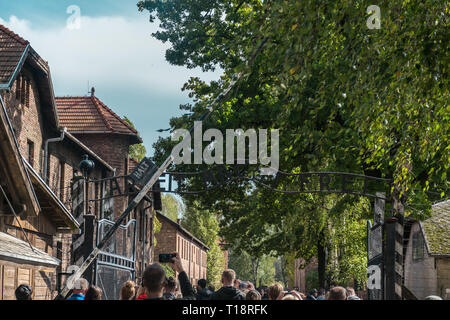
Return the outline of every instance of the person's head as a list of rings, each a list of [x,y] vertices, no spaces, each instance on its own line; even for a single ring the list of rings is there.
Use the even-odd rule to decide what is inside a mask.
[[[239,288],[237,289],[244,290],[248,289],[248,283],[245,281],[241,281],[239,285]]]
[[[287,294],[280,300],[299,300],[298,298],[291,294]]]
[[[347,297],[351,296],[355,296],[356,294],[355,295],[355,290],[353,288],[349,287],[346,288]]]
[[[120,300],[132,300],[135,295],[135,283],[132,281],[128,281],[123,284],[123,285],[120,292]]]
[[[342,287],[338,286],[331,288],[328,295],[327,300],[346,300],[347,298],[347,296],[346,289]]]
[[[98,287],[93,285],[91,286],[90,286],[86,292],[85,296],[85,300],[101,300],[102,298],[102,290]]]
[[[30,286],[21,284],[23,285],[18,286],[15,291],[15,295],[17,300],[32,300],[32,290]]]
[[[208,288],[211,292],[215,292],[215,286],[213,285],[209,285]]]
[[[241,281],[238,279],[234,279],[233,284],[234,287],[238,289],[239,289],[239,288]]]
[[[204,279],[199,279],[197,285],[198,283],[198,285],[200,289],[201,291],[201,289],[205,289],[207,284],[207,281]]]
[[[246,300],[261,300],[261,296],[259,292],[255,290],[251,290],[247,292],[246,296]]]
[[[73,294],[78,294],[85,295],[89,287],[89,283],[86,279],[82,278],[75,280],[73,291]]]
[[[311,296],[317,297],[318,296],[318,292],[317,289],[312,289],[310,293]]]
[[[165,283],[164,288],[165,293],[175,293],[175,292],[177,288],[177,280],[170,276],[170,277],[166,279]]]
[[[144,272],[143,277],[143,284],[146,289],[148,296],[157,297],[162,297],[164,285],[166,280],[166,275],[164,270],[161,265],[155,263],[147,267]]]
[[[427,300],[443,300],[440,296],[432,295],[428,296],[424,299]]]
[[[326,292],[325,289],[321,288],[318,290],[318,296],[325,296]]]
[[[269,300],[277,300],[280,296],[281,292],[283,291],[283,287],[280,284],[276,283],[269,287],[268,292],[268,296]]]
[[[236,285],[235,282],[236,275],[234,270],[230,269],[227,269],[223,271],[222,275],[222,279],[221,279],[223,286],[232,286],[233,284]]]

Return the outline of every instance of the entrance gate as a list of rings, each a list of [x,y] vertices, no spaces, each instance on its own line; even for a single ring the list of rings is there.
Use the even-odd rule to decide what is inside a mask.
[[[350,173],[330,172],[288,173],[280,171],[274,176],[262,176],[258,174],[259,168],[249,169],[248,165],[235,165],[231,170],[223,165],[218,165],[212,169],[199,172],[164,172],[159,179],[159,183],[154,186],[153,191],[182,194],[197,194],[207,192],[231,183],[243,182],[258,184],[275,192],[295,194],[308,193],[342,193],[369,197],[375,199],[375,203],[373,225],[368,221],[367,235],[368,281],[369,300],[379,300],[386,299],[393,300],[402,299],[403,252],[402,241],[403,236],[402,215],[397,211],[385,218],[385,210],[386,202],[393,203],[393,198],[391,194],[392,180]],[[136,221],[132,219],[128,224],[120,227],[118,233],[134,229],[134,236],[133,252],[130,256],[106,249],[100,252],[96,262],[96,283],[103,287],[107,295],[118,296],[118,289],[123,282],[129,279],[135,279]],[[92,200],[107,203],[115,197],[133,197],[141,186],[133,184],[136,179],[130,176],[116,177],[91,182],[113,186],[124,185],[131,186],[123,189],[111,187],[103,198]],[[99,222],[97,239],[101,239],[103,235],[114,222],[106,219]],[[185,183],[187,178],[199,182],[194,185],[201,186],[196,190],[190,190]],[[117,242],[117,235],[110,240],[111,246]],[[111,285],[105,285],[105,278],[108,278]],[[294,185],[298,185],[298,189],[290,188]],[[279,186],[291,186],[285,188]]]

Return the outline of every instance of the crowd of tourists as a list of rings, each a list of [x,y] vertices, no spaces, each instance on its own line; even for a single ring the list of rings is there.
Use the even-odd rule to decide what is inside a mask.
[[[276,283],[270,286],[257,288],[250,282],[236,279],[235,271],[231,269],[224,270],[221,279],[222,287],[216,291],[213,285],[207,286],[206,279],[200,279],[195,287],[191,284],[178,255],[169,264],[178,275],[178,279],[167,277],[164,268],[159,264],[152,264],[144,270],[142,285],[138,286],[131,280],[124,283],[120,292],[120,300],[362,300],[355,293],[354,289],[350,287],[333,286],[329,290],[315,289],[306,294],[296,290],[284,290],[282,284]],[[102,290],[98,286],[90,285],[87,280],[82,278],[77,280],[70,296],[67,300],[102,300]],[[31,300],[32,290],[28,285],[20,285],[15,291],[17,300]]]

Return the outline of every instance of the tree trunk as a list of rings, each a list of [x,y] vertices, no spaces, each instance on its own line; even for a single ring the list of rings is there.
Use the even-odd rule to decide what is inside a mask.
[[[326,248],[323,244],[324,240],[324,231],[322,230],[317,244],[318,254],[317,253],[318,261],[318,275],[319,285],[321,288],[325,288],[326,286]]]

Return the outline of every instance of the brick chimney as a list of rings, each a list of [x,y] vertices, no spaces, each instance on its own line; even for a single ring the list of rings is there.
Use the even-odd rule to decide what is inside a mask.
[[[95,89],[96,88],[92,87],[91,92],[91,97],[94,97],[95,95]]]

